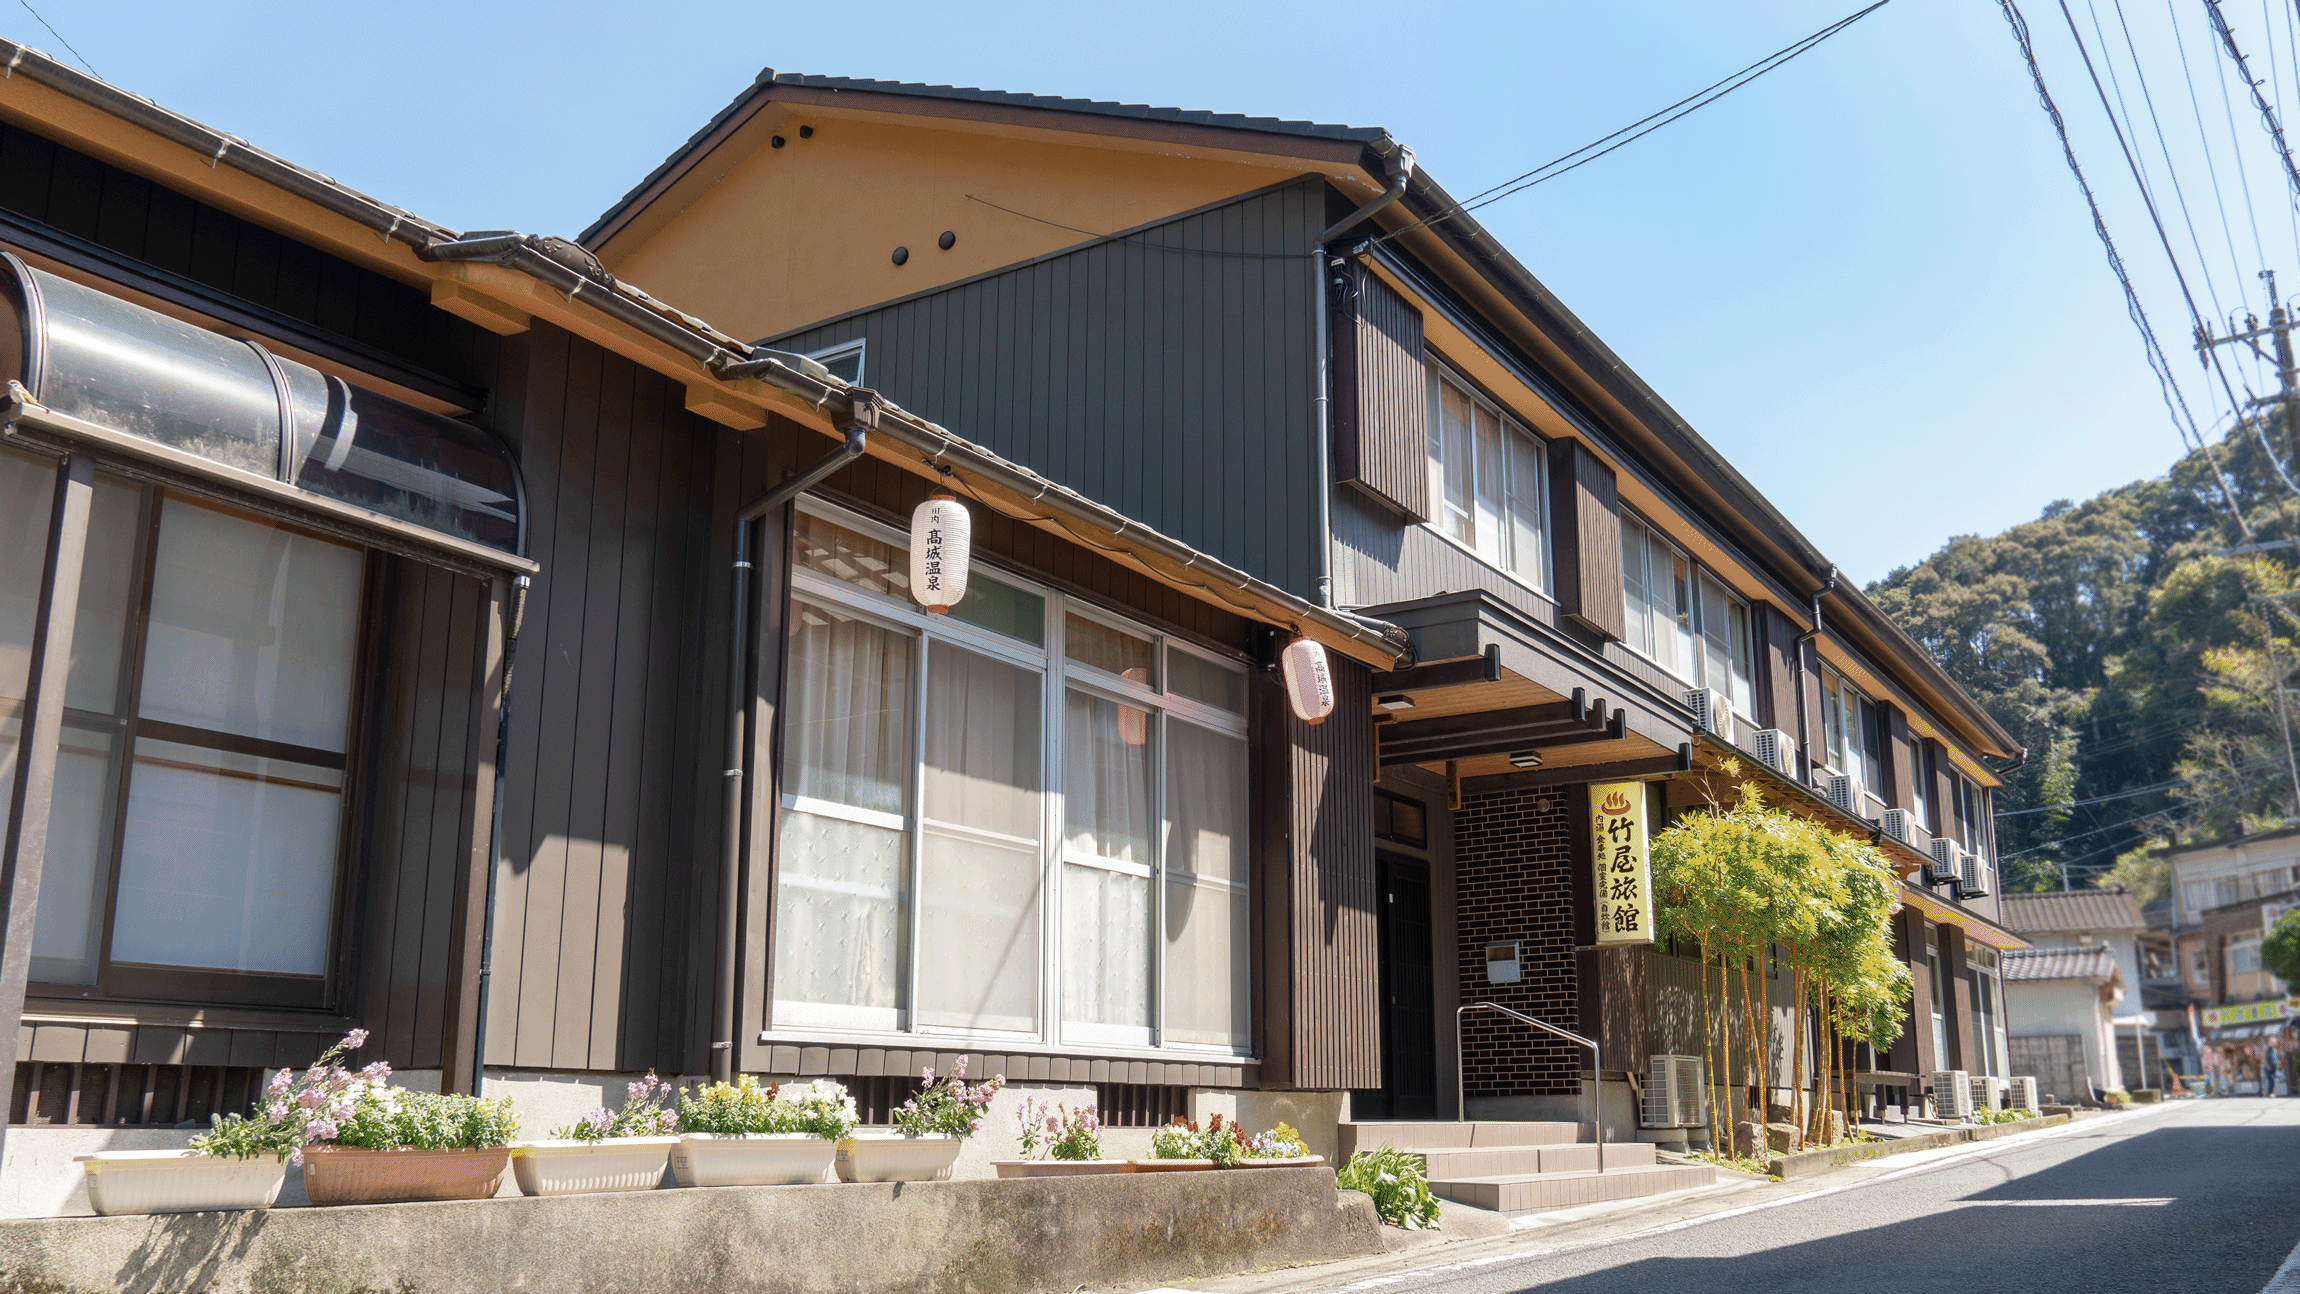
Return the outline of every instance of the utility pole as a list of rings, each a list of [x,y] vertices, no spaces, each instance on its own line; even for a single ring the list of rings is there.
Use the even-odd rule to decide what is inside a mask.
[[[2296,364],[2292,332],[2294,317],[2277,295],[2274,270],[2262,270],[2258,276],[2266,282],[2271,308],[2268,323],[2263,327],[2257,315],[2247,314],[2243,330],[2233,329],[2227,336],[2216,336],[2209,325],[2199,325],[2195,334],[2195,345],[2202,363],[2210,366],[2209,352],[2215,347],[2239,343],[2247,345],[2258,357],[2275,365],[2280,386],[2276,394],[2254,398],[2247,404],[2256,409],[2273,405],[2281,410],[2282,441],[2289,465],[2300,469],[2300,389],[2300,364]],[[2259,345],[2263,337],[2270,339],[2274,354]]]

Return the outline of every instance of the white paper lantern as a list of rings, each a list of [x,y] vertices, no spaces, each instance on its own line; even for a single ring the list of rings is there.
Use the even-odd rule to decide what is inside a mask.
[[[1336,695],[1326,649],[1321,643],[1305,638],[1297,638],[1284,649],[1281,658],[1282,669],[1291,706],[1296,716],[1309,725],[1321,724],[1335,709]]]
[[[967,587],[970,559],[970,514],[954,496],[939,494],[929,497],[914,510],[911,527],[910,558],[910,594],[931,614],[944,614],[964,597]]]

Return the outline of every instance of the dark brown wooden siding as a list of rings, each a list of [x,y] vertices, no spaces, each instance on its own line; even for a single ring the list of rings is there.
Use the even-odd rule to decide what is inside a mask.
[[[1361,489],[1416,524],[1429,518],[1428,372],[1424,361],[1422,315],[1400,293],[1361,268],[1335,303],[1333,345],[1336,479]]]
[[[482,393],[496,363],[497,339],[481,328],[432,308],[424,291],[339,259],[14,125],[0,124],[0,226],[48,236],[66,256],[75,248],[109,258],[190,292],[174,294],[186,300],[205,295],[287,326],[266,329],[277,336],[293,328],[324,348],[331,339],[350,352],[361,352]]]
[[[1557,603],[1560,613],[1611,642],[1623,638],[1626,628],[1626,610],[1622,590],[1622,558],[1617,486],[1613,472],[1580,441],[1560,439],[1550,444],[1553,541],[1555,545],[1553,568]]]
[[[1371,718],[1371,672],[1338,656],[1333,662],[1337,696],[1334,716],[1314,727],[1293,718],[1279,686],[1262,674],[1255,689],[1261,857],[1256,872],[1256,903],[1262,937],[1257,1038],[1265,1084],[1310,1089],[1367,1088],[1381,1085],[1373,804],[1376,773]]]
[[[1761,635],[1759,690],[1762,711],[1759,717],[1768,727],[1796,732],[1799,709],[1797,699],[1797,626],[1771,604],[1756,604],[1760,609],[1757,621]]]
[[[530,496],[530,554],[543,566],[529,593],[514,663],[486,1049],[489,1066],[562,1069],[701,1068],[715,934],[720,748],[709,718],[723,702],[725,592],[706,561],[724,543],[706,528],[714,517],[730,516],[746,464],[740,437],[686,413],[679,385],[540,322],[531,333],[510,340],[497,426],[518,448]]]
[[[494,786],[480,783],[479,772],[493,757],[494,732],[474,733],[473,711],[484,706],[479,668],[488,586],[477,580],[397,557],[378,557],[382,572],[380,641],[374,650],[373,758],[365,817],[364,881],[357,904],[356,1013],[381,1043],[381,1058],[400,1068],[438,1068],[450,1028],[457,881],[465,876],[474,838],[484,845]]]
[[[1316,581],[1321,466],[1317,461],[1314,398],[1316,314],[1311,248],[1324,216],[1323,182],[1312,176],[1122,237],[1103,240],[777,338],[774,346],[808,352],[864,338],[864,384],[958,434],[1247,572],[1306,597]]]

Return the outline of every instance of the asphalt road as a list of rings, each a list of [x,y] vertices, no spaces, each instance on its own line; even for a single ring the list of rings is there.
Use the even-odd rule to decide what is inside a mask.
[[[1500,1240],[1431,1249],[1320,1281],[1308,1270],[1263,1288],[1308,1294],[1359,1290],[1422,1294],[1493,1294],[1529,1290],[1573,1294],[1774,1294],[1957,1290],[1980,1294],[2233,1291],[2257,1294],[2300,1240],[2300,1100],[2232,1099],[2176,1103],[1951,1152],[1932,1152],[1896,1169],[1891,1161],[1801,1183],[1748,1188],[1702,1213],[1614,1220],[1605,1237],[1535,1229]]]

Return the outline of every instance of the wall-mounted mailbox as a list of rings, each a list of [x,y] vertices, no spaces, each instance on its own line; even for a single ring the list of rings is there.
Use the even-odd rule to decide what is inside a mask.
[[[1520,982],[1520,944],[1516,941],[1490,943],[1486,945],[1486,965],[1488,982],[1494,984],[1509,984]]]

